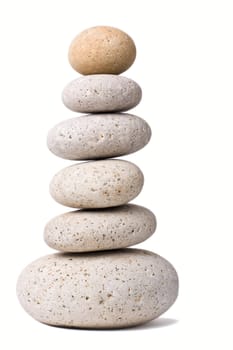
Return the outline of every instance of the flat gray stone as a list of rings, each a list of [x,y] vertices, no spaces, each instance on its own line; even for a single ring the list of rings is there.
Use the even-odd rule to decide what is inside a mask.
[[[151,135],[151,130],[148,124],[142,119],[134,115],[118,113],[112,114],[84,115],[61,122],[51,129],[47,138],[47,143],[49,150],[59,157],[72,160],[83,160],[105,158],[115,157],[129,154],[137,151],[144,147],[149,142]]]
[[[140,192],[143,186],[144,179],[141,170],[133,163],[121,160],[115,160],[110,159],[106,160],[85,162],[73,165],[63,169],[54,176],[50,184],[50,192],[53,198],[59,203],[69,207],[78,208],[102,208],[119,206],[127,203],[136,197]]]
[[[87,113],[115,112],[126,111],[136,106],[141,101],[142,93],[140,86],[132,80],[123,76],[120,76],[108,74],[98,74],[96,75],[89,75],[80,77],[70,82],[63,91],[62,96],[62,100],[66,107],[76,112]]]
[[[68,327],[89,328],[120,328],[138,325],[156,318],[169,309],[176,299],[178,294],[178,277],[176,271],[170,263],[161,257],[149,251],[133,249],[126,249],[108,252],[73,254],[58,253],[40,258],[26,267],[19,277],[17,285],[17,294],[20,302],[25,311],[38,321],[51,325]]]
[[[66,213],[58,216],[49,221],[44,230],[44,238],[46,243],[52,248],[65,252],[83,252],[116,249],[128,247],[139,243],[149,238],[154,232],[156,228],[156,219],[153,213],[149,210],[140,206],[130,204],[113,208],[93,210],[80,210]]]

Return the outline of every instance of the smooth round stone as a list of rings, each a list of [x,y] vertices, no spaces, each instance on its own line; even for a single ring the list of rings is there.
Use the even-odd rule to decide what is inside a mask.
[[[44,232],[44,238],[46,243],[52,248],[65,252],[83,252],[105,250],[123,248],[137,244],[149,238],[154,232],[156,228],[156,219],[153,213],[146,208],[130,204],[128,205],[113,208],[94,210],[82,210],[65,213],[54,218],[46,225]]]
[[[143,186],[144,179],[141,170],[133,163],[121,160],[113,160],[94,161],[81,163],[70,166],[63,169],[54,176],[50,184],[50,192],[53,198],[59,203],[69,207],[78,208],[101,208],[119,206],[127,203],[136,197],[140,192]]]
[[[115,157],[132,153],[137,151],[144,147],[149,142],[151,135],[151,130],[148,124],[142,119],[134,115],[128,114],[107,114],[87,115],[81,116],[64,121],[58,124],[50,130],[47,140],[48,149],[56,155],[62,158],[73,160],[79,160],[105,158]]]
[[[63,91],[62,96],[62,100],[66,107],[76,112],[87,113],[116,112],[126,111],[136,106],[141,101],[142,93],[140,86],[134,81],[126,77],[114,75],[100,75],[91,75],[80,77],[70,82]]]
[[[92,74],[119,74],[127,70],[134,62],[136,55],[136,48],[132,39],[124,32],[116,28],[105,26],[97,26],[85,30],[75,37],[70,46],[68,56],[71,66],[78,72],[85,75]]]
[[[139,325],[156,318],[169,309],[176,299],[178,294],[178,276],[172,265],[160,256],[148,251],[129,248],[110,252],[71,254],[59,253],[43,257],[27,266],[19,277],[17,285],[17,294],[20,302],[25,311],[38,321],[51,325],[68,327],[89,328],[119,328]]]

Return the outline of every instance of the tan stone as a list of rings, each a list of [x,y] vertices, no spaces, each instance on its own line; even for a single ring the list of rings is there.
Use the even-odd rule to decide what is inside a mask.
[[[75,70],[84,75],[95,74],[120,74],[128,69],[134,62],[136,55],[136,48],[132,39],[124,32],[116,28],[105,26],[97,26],[85,30],[75,37],[70,46],[68,56],[70,64]]]

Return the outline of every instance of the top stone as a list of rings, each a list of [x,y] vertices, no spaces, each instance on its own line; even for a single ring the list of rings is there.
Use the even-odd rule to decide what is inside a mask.
[[[136,55],[136,48],[132,39],[124,32],[116,28],[105,26],[97,26],[85,30],[75,37],[70,46],[68,56],[71,66],[78,72],[83,75],[98,74],[120,74],[128,69],[134,62]]]

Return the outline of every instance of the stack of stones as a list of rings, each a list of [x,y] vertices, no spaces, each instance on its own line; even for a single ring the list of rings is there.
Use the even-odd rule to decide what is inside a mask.
[[[150,126],[142,119],[132,114],[122,113],[136,106],[141,101],[141,89],[137,83],[123,76],[119,75],[133,64],[136,54],[136,50],[133,40],[125,33],[115,28],[101,26],[88,29],[77,36],[70,46],[69,59],[73,68],[83,75],[66,86],[63,92],[63,103],[74,112],[92,113],[64,121],[54,127],[48,134],[48,148],[57,156],[71,160],[88,160],[65,168],[56,174],[51,182],[50,191],[53,198],[62,205],[80,209],[66,213],[54,218],[46,225],[44,235],[47,245],[61,252],[40,258],[25,268],[18,280],[17,291],[19,299],[24,309],[37,320],[47,324],[68,327],[91,328],[120,328],[138,325],[156,318],[166,311],[175,301],[178,291],[178,278],[175,270],[170,263],[158,255],[146,250],[126,248],[144,241],[152,235],[156,228],[156,220],[154,214],[146,208],[128,203],[140,193],[144,179],[141,170],[133,163],[117,159],[105,159],[126,155],[139,150],[149,142],[151,134]]]

